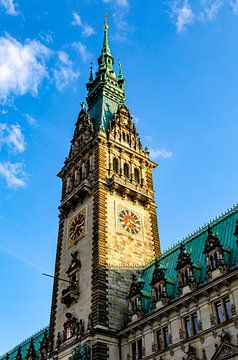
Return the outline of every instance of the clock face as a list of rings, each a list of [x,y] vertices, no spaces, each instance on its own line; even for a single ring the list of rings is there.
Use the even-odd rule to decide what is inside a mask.
[[[119,217],[122,227],[132,234],[136,234],[140,232],[141,230],[141,224],[137,216],[134,212],[129,210],[124,209],[122,210],[121,211]]]
[[[75,244],[75,243],[85,235],[86,231],[86,209],[83,209],[75,216],[69,221],[68,234],[68,241],[69,245]]]

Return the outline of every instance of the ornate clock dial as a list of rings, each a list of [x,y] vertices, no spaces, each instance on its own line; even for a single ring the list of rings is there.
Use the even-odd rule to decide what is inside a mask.
[[[86,228],[85,213],[86,212],[82,211],[71,220],[69,224],[69,239],[70,241],[75,243],[78,240],[85,235]]]
[[[127,231],[133,234],[136,234],[140,232],[141,228],[141,224],[138,218],[134,212],[132,211],[123,209],[120,213],[119,218],[122,225]]]

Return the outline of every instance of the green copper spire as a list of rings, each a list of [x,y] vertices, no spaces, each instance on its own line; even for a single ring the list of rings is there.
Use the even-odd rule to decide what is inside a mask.
[[[119,65],[119,70],[118,79],[113,69],[114,59],[109,48],[108,35],[108,31],[107,14],[104,19],[104,27],[103,46],[101,52],[101,54],[98,59],[98,69],[95,74],[95,78],[90,74],[89,80],[87,84],[88,95],[87,96],[88,111],[94,125],[94,129],[98,132],[100,128],[103,131],[107,131],[113,118],[114,114],[117,110],[119,106],[123,105],[125,101],[125,95],[124,91],[125,83],[124,77],[122,71],[121,65]]]

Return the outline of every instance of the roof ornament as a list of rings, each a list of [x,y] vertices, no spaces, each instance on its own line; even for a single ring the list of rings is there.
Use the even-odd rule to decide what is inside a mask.
[[[108,13],[105,13],[104,18],[104,29],[107,30],[108,30]]]
[[[94,78],[93,80],[93,70],[92,61],[90,64],[90,71],[89,82],[93,82]]]

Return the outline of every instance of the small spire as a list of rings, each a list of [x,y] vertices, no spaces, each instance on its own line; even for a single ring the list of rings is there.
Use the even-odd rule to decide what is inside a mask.
[[[124,77],[122,71],[122,66],[120,61],[120,59],[118,63],[119,67],[118,78],[120,80],[124,80]]]
[[[108,28],[109,28],[107,20],[108,18],[108,14],[106,13],[104,17],[104,33],[103,46],[102,53],[106,54],[111,55],[108,41]]]
[[[91,61],[90,67],[90,71],[89,82],[93,82],[94,78],[93,80],[93,68],[92,63]]]

